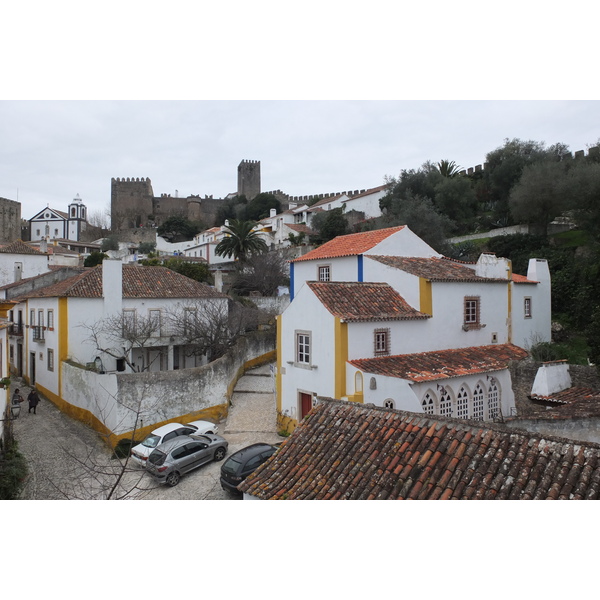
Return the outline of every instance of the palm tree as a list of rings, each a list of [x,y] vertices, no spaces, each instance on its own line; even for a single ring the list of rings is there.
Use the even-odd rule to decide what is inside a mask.
[[[448,178],[453,178],[458,174],[461,169],[454,161],[441,160],[436,166],[441,175]]]
[[[220,256],[231,257],[244,261],[251,254],[266,252],[268,249],[267,245],[257,232],[252,230],[255,225],[254,221],[231,220],[226,227],[227,236],[222,239],[215,248],[215,253]]]

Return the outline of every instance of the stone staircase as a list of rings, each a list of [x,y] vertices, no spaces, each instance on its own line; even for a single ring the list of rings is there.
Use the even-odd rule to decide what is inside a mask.
[[[225,425],[221,430],[224,436],[239,436],[256,438],[257,433],[262,438],[254,441],[263,441],[271,443],[281,440],[277,435],[275,388],[275,381],[271,371],[271,365],[267,365],[250,370],[241,377],[235,388]]]

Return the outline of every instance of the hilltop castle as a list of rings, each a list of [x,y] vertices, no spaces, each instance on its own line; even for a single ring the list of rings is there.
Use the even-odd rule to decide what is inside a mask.
[[[180,216],[195,221],[201,221],[208,226],[213,226],[217,217],[218,210],[224,201],[237,195],[244,195],[249,201],[261,192],[260,161],[242,160],[238,167],[238,181],[237,192],[220,199],[205,195],[202,199],[199,194],[186,197],[172,196],[168,193],[155,196],[150,178],[111,178],[111,207],[112,229],[116,230],[149,226],[158,226],[169,217]]]

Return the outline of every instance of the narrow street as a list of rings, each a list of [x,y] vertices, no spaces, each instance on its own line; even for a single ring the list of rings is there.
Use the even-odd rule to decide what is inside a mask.
[[[14,433],[22,453],[26,457],[30,471],[21,499],[41,500],[62,499],[105,499],[115,485],[121,466],[120,461],[111,458],[111,451],[95,431],[63,414],[49,401],[43,398],[37,408],[37,414],[29,413],[27,401],[23,402],[19,418],[14,421]],[[276,443],[282,439],[277,435],[274,384],[269,364],[247,372],[239,381],[235,389],[227,419],[219,424],[219,433],[229,442],[228,455],[252,443],[261,442]],[[131,460],[112,497],[135,499],[179,499],[183,500],[202,499],[231,499],[220,486],[219,477],[222,462],[210,463],[183,477],[175,488],[159,485]],[[25,399],[31,388],[14,379],[11,392],[18,386]]]

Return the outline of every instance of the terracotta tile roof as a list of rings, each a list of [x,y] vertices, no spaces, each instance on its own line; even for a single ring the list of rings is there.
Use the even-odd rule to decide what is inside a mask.
[[[310,260],[360,255],[369,250],[384,240],[391,235],[403,229],[405,225],[394,227],[347,235],[339,236],[291,262],[296,262]]]
[[[348,363],[368,373],[400,378],[415,382],[431,381],[474,374],[491,372],[505,369],[510,361],[523,359],[528,356],[528,352],[520,347],[510,344],[505,344],[434,351],[421,353],[352,360]]]
[[[315,233],[311,228],[304,224],[285,224],[286,226],[287,227],[299,233],[303,233],[307,235],[311,235]]]
[[[18,240],[7,245],[0,247],[0,252],[5,253],[19,254],[40,255],[45,255],[45,254],[34,248],[30,246],[21,240]]]
[[[348,322],[401,320],[414,319],[425,319],[431,316],[420,312],[409,305],[396,290],[386,283],[332,282],[307,282],[307,284],[324,306],[331,314]]]
[[[413,275],[433,281],[442,282],[463,282],[496,283],[500,282],[507,283],[508,279],[492,278],[486,278],[476,275],[475,270],[467,266],[463,263],[457,263],[445,258],[433,258],[369,255],[366,257],[391,267],[402,270]]]
[[[314,203],[309,207],[309,211],[315,208],[324,206],[325,205],[340,198],[345,195],[343,194],[338,194],[336,195],[321,199]]]
[[[380,186],[373,188],[368,189],[361,193],[350,197],[350,200],[352,200],[373,194],[386,189],[387,188],[387,184],[385,184]]]
[[[123,270],[123,298],[226,298],[227,296],[218,292],[206,284],[198,282],[164,267],[156,266],[149,267],[124,265]],[[35,297],[77,297],[98,298],[102,297],[102,266],[86,269],[80,274],[58,283],[24,295],[21,299]]]
[[[529,280],[526,276],[512,273],[512,279],[514,283],[519,283],[536,284],[540,282],[538,282],[533,280]]]
[[[600,495],[600,445],[576,442],[556,437],[542,436],[496,424],[428,416],[347,402],[322,400],[299,425],[274,455],[243,482],[237,489],[262,499],[501,499],[515,500],[536,499],[598,499]]]
[[[534,413],[533,418],[544,420],[548,419],[552,420],[561,419],[584,418],[596,418],[600,416],[600,391],[595,389],[584,387],[571,387],[549,396],[533,395],[528,397],[536,404],[545,406],[545,410],[541,413]],[[510,421],[518,421],[521,417],[512,417]],[[525,415],[521,418],[528,419],[532,418],[532,415]]]

